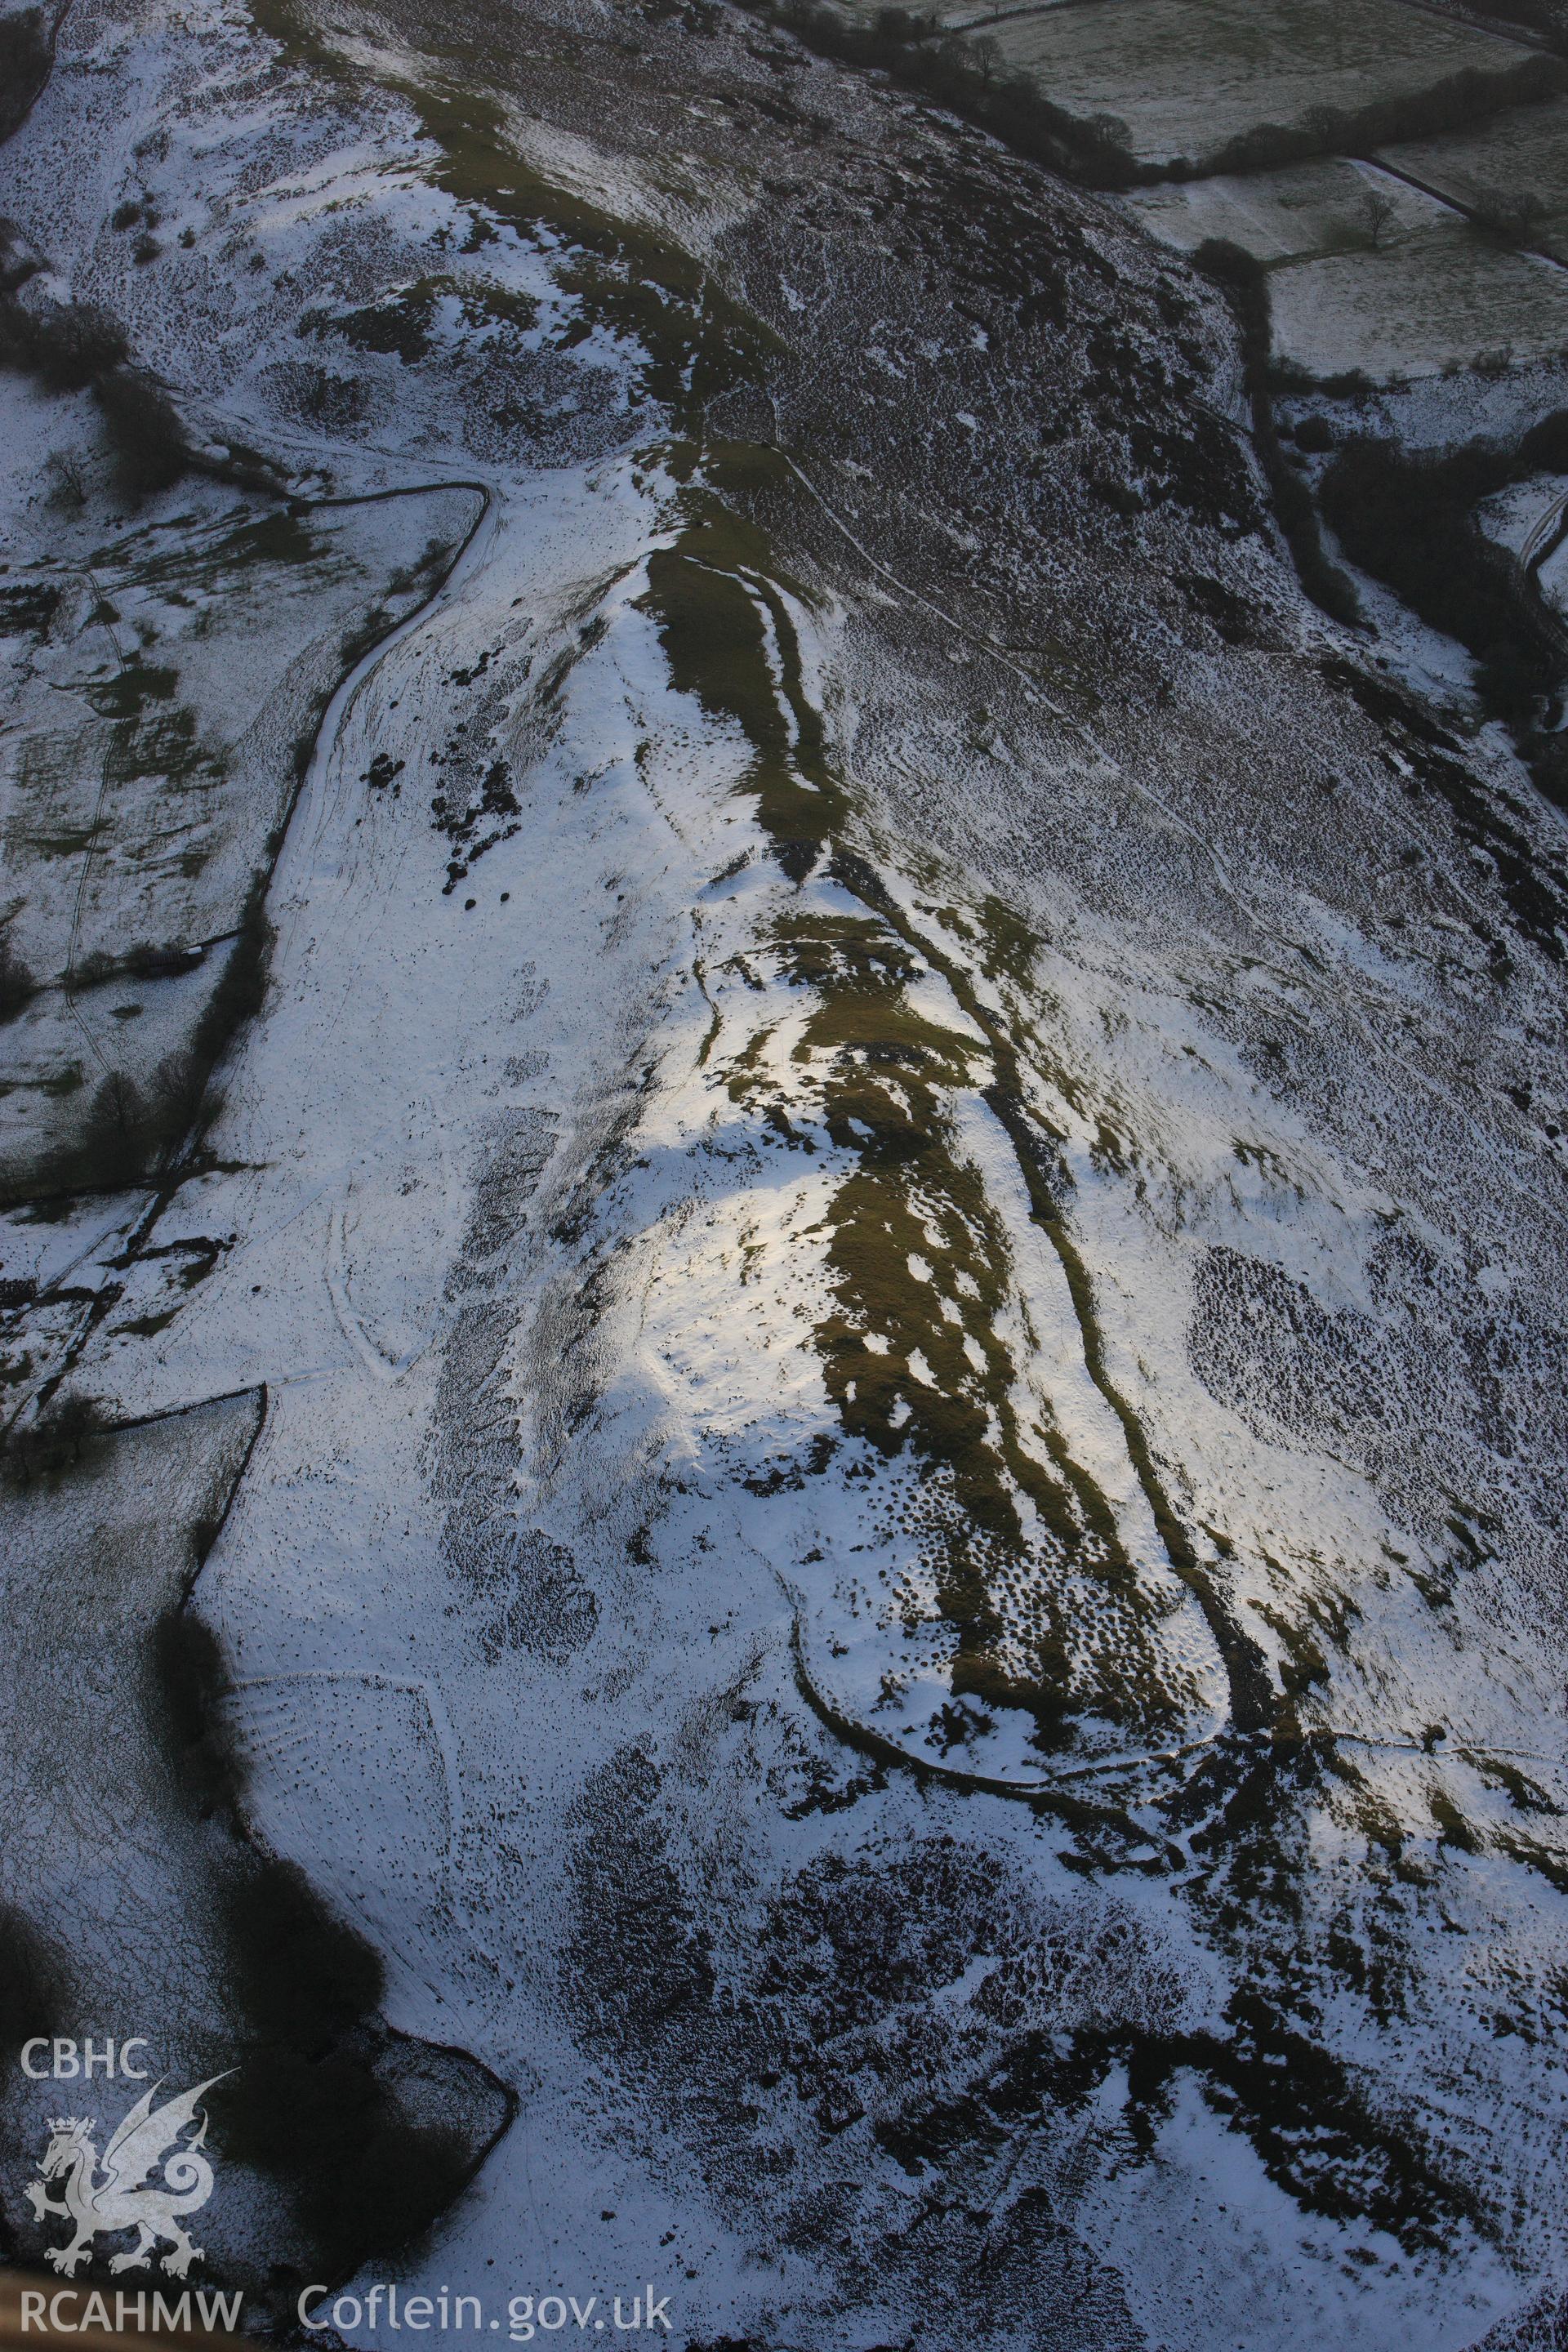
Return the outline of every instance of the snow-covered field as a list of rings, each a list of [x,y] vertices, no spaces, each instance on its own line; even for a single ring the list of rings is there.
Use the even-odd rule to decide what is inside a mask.
[[[1337,252],[1365,253],[1372,246],[1366,209],[1370,190],[1386,194],[1391,209],[1378,234],[1379,245],[1406,238],[1413,230],[1426,226],[1435,209],[1429,201],[1367,164],[1334,156],[1271,172],[1162,183],[1130,192],[1123,200],[1152,234],[1184,253],[1192,253],[1208,238],[1222,238],[1238,245],[1266,265],[1297,262]]]
[[[1127,128],[1127,146],[1141,162],[1164,163],[1180,157],[1200,166],[1228,141],[1265,126],[1300,127],[1315,109],[1355,109],[1422,92],[1461,71],[1492,76],[1516,66],[1528,53],[1503,36],[1393,0],[1218,0],[1195,7],[1187,0],[1085,0],[1083,5],[1008,9],[985,27],[1005,66],[1028,72],[1055,103],[1083,118],[1113,117]]]
[[[1157,184],[1121,200],[1163,241],[1187,254],[1212,237],[1237,244],[1268,268],[1275,352],[1279,359],[1321,379],[1357,370],[1375,382],[1468,370],[1479,362],[1503,368],[1561,355],[1568,343],[1568,271],[1535,254],[1504,250],[1448,205],[1371,163],[1334,158],[1275,172]]]
[[[1499,740],[1420,719],[1300,600],[1234,425],[1235,346],[1217,299],[1116,215],[775,36],[616,15],[249,16],[224,0],[75,0],[52,82],[0,160],[1,200],[73,299],[111,305],[204,431],[268,454],[291,497],[193,478],[130,510],[88,403],[14,383],[28,582],[87,565],[141,653],[64,597],[18,667],[9,775],[30,779],[57,709],[139,660],[214,761],[177,843],[162,801],[108,803],[87,718],[56,761],[59,848],[46,856],[12,782],[5,889],[51,983],[89,942],[217,938],[267,849],[268,980],[183,1154],[126,1192],[14,1208],[0,1229],[16,1429],[58,1383],[132,1427],[5,1502],[16,1638],[57,1644],[61,1588],[132,1523],[149,1612],[180,1591],[221,1642],[245,1826],[371,1939],[386,1969],[376,2032],[467,2058],[449,2092],[478,2148],[504,2084],[517,2116],[398,2274],[408,2290],[668,2291],[678,2343],[1459,2351],[1557,2289],[1568,1753],[1561,1557],[1563,828]],[[69,1871],[35,1837],[5,1863],[10,1912],[123,1956],[116,1857]],[[189,1905],[222,1974],[214,1832],[172,1838],[158,1902]],[[0,1030],[21,1056],[68,1016],[117,1055],[118,976]],[[247,2278],[265,2267],[278,2218],[248,2173],[213,2245]],[[186,2001],[180,2060],[220,2072],[234,2016]],[[54,1737],[15,1746],[15,1804],[58,1802]],[[55,430],[79,450],[80,509],[53,526]],[[156,1688],[133,1668],[93,1695],[136,1727]],[[174,2005],[121,1963],[122,2032]],[[287,782],[298,711],[336,677],[301,776]]]
[[[342,669],[344,641],[379,634],[424,603],[478,512],[476,493],[442,488],[291,508],[190,479],[118,514],[128,499],[101,448],[87,395],[42,392],[15,375],[3,379],[12,511],[5,583],[15,615],[5,687],[4,921],[10,955],[38,987],[5,1041],[8,1091],[0,1106],[0,1180],[13,1197],[77,1137],[106,1077],[121,1073],[146,1097],[187,1039],[289,813],[318,720]]]
[[[1437,202],[1407,191],[1399,225],[1373,251],[1331,254],[1283,266],[1270,278],[1275,349],[1280,359],[1321,378],[1357,369],[1376,381],[1490,366],[1502,373],[1515,363],[1561,356],[1568,341],[1568,271],[1539,256],[1494,250],[1463,218]]]

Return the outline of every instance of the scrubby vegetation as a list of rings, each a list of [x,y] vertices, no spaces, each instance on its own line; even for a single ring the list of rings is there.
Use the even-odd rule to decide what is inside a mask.
[[[129,488],[137,497],[167,486],[183,475],[192,461],[192,448],[169,393],[150,372],[131,362],[125,331],[108,312],[94,305],[22,300],[21,289],[36,272],[36,263],[16,257],[16,247],[0,223],[0,363],[29,373],[53,390],[93,390]]]
[[[76,1467],[110,1424],[97,1400],[75,1393],[54,1399],[35,1420],[12,1427],[0,1446],[0,1475],[15,1487],[53,1484]]]
[[[1193,263],[1225,291],[1239,327],[1247,388],[1252,401],[1255,444],[1272,493],[1275,510],[1306,593],[1330,616],[1349,625],[1359,625],[1363,616],[1352,582],[1325,553],[1317,512],[1308,487],[1290,464],[1281,446],[1271,399],[1269,364],[1270,330],[1268,290],[1265,268],[1245,248],[1225,240],[1210,239],[1198,247]]]
[[[241,1024],[259,1012],[265,997],[268,969],[275,936],[266,912],[267,877],[258,875],[253,881],[243,909],[235,942],[223,971],[192,1033],[191,1055],[204,1087]]]
[[[123,971],[137,978],[153,978],[169,976],[193,968],[202,961],[201,949],[185,950],[174,945],[161,946],[154,942],[144,940],[132,945],[123,959]],[[78,970],[79,978],[94,965],[94,958],[89,957]],[[116,969],[111,959],[105,958],[104,970]]]
[[[232,1988],[258,2032],[310,2063],[325,2055],[343,2032],[371,2014],[382,1996],[384,1978],[380,1958],[358,1933],[326,1909],[297,1866],[268,1856],[234,1885],[226,1905],[226,1923],[233,1949]]]
[[[35,376],[53,390],[74,390],[94,383],[122,362],[128,349],[123,331],[109,314],[93,305],[27,305],[17,299],[13,287],[0,291],[0,362]]]
[[[171,396],[156,378],[145,370],[124,362],[99,375],[93,386],[130,488],[139,497],[167,487],[180,478],[191,462],[190,445]]]
[[[379,2078],[371,2063],[377,2048],[342,2043],[310,2057],[274,2041],[261,2043],[226,2101],[226,2144],[230,2151],[283,2179],[313,2249],[312,2262],[334,2280],[346,2277],[373,2253],[391,2253],[427,2227],[464,2187],[474,2162],[460,2129],[417,2123],[405,2112],[395,2088]]]
[[[471,2154],[459,2129],[417,2123],[375,2063],[385,2044],[366,2029],[383,1997],[383,1969],[377,1955],[358,1933],[329,1911],[294,1865],[268,1857],[231,1888],[226,1921],[233,1958],[232,1990],[256,2040],[225,2107],[226,2147],[282,2179],[327,2274],[344,2276],[373,2252],[389,2252],[420,2231],[458,2194],[471,2168]]]

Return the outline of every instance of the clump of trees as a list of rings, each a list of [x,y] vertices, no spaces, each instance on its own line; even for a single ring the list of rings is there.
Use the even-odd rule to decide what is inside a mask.
[[[1510,727],[1545,790],[1559,801],[1568,800],[1568,774],[1541,723],[1542,709],[1563,692],[1565,667],[1561,637],[1522,583],[1512,558],[1485,539],[1475,520],[1481,502],[1534,473],[1568,470],[1568,409],[1549,415],[1510,446],[1479,440],[1444,454],[1410,454],[1391,441],[1361,435],[1348,441],[1323,475],[1320,488],[1323,512],[1352,562],[1391,587],[1424,621],[1463,645],[1477,661],[1477,688],[1487,711]]]
[[[1028,72],[1007,68],[994,40],[943,28],[933,10],[885,5],[869,21],[854,20],[816,0],[742,0],[742,5],[771,16],[818,53],[881,70],[984,125],[1017,152],[1090,186],[1111,190],[1202,174],[1258,172],[1333,152],[1360,152],[1391,141],[1436,135],[1521,104],[1543,100],[1568,89],[1568,65],[1538,54],[1493,74],[1469,67],[1423,89],[1380,99],[1360,108],[1312,107],[1297,124],[1258,124],[1201,159],[1155,165],[1134,157],[1128,124],[1112,115],[1080,116],[1053,102]]]
[[[32,270],[9,286],[0,275],[0,363],[35,376],[51,390],[78,390],[94,384],[125,362],[129,350],[124,331],[108,312],[94,305],[64,303],[45,297],[23,301],[20,290]]]
[[[1477,223],[1504,243],[1519,247],[1528,247],[1538,233],[1548,208],[1544,199],[1535,191],[1489,189],[1480,192],[1470,209]]]
[[[1086,119],[1053,103],[1027,73],[1005,68],[994,41],[942,29],[934,12],[894,6],[881,7],[869,22],[852,20],[814,0],[742,0],[742,4],[774,19],[820,55],[881,70],[981,124],[1021,154],[1087,184],[1106,189],[1127,187],[1164,175],[1133,158],[1126,123],[1106,113]]]
[[[130,488],[139,496],[170,487],[192,464],[193,449],[170,394],[151,371],[124,361],[95,379],[94,391]]]
[[[79,1140],[64,1157],[64,1164],[51,1171],[59,1190],[110,1192],[132,1184],[169,1155],[187,1129],[197,1091],[189,1055],[165,1056],[145,1088],[123,1071],[110,1071],[95,1088]]]
[[[1357,208],[1359,223],[1372,249],[1380,250],[1385,236],[1396,216],[1397,207],[1395,201],[1385,188],[1370,184],[1361,191]]]
[[[77,1135],[31,1172],[27,1194],[115,1191],[165,1176],[202,1120],[205,1104],[210,1118],[220,1099],[208,1094],[215,1071],[240,1024],[258,1012],[264,1000],[273,935],[265,909],[265,876],[258,876],[249,891],[236,938],[217,981],[195,1021],[185,1050],[165,1056],[143,1083],[123,1071],[112,1071],[98,1082]],[[133,950],[123,965],[90,963],[73,977],[72,984],[92,985],[112,970],[167,971],[177,950]]]
[[[0,1024],[15,1018],[36,993],[37,984],[31,971],[16,949],[8,932],[0,932]]]
[[[1269,359],[1271,333],[1268,288],[1264,266],[1243,247],[1228,240],[1206,239],[1193,256],[1194,265],[1225,293],[1239,328],[1246,380],[1252,404],[1255,445],[1271,491],[1275,511],[1306,593],[1331,617],[1348,625],[1358,625],[1363,617],[1352,582],[1327,555],[1312,495],[1282,448],[1273,407]]]
[[[78,1392],[54,1398],[32,1421],[12,1426],[0,1448],[0,1472],[13,1486],[51,1486],[77,1467],[110,1424],[98,1401]]]
[[[1533,33],[1561,54],[1568,55],[1568,0],[1487,0],[1487,13]]]
[[[1568,89],[1568,64],[1537,54],[1494,74],[1468,67],[1426,88],[1376,100],[1358,108],[1310,107],[1298,124],[1257,124],[1201,160],[1202,174],[1251,173],[1304,162],[1327,153],[1357,154],[1399,141],[1431,137],[1460,129],[1510,108],[1544,101]],[[1191,177],[1199,167],[1187,163],[1172,167],[1169,177]]]
[[[168,487],[194,467],[250,488],[275,492],[281,487],[277,470],[263,456],[236,444],[215,446],[197,444],[187,431],[169,387],[150,369],[134,361],[123,326],[101,306],[60,299],[50,288],[42,258],[29,247],[15,223],[0,217],[0,364],[26,373],[54,391],[90,390],[99,405],[128,491],[136,498]],[[55,490],[61,503],[81,503],[79,471],[72,483],[66,460]]]
[[[225,2154],[255,2166],[282,2185],[320,2277],[345,2276],[373,2252],[389,2252],[425,2227],[458,2194],[472,2169],[476,2153],[465,2130],[415,2115],[385,2060],[393,2045],[378,2016],[385,1988],[383,1963],[369,1941],[328,1906],[297,1866],[268,1852],[250,1833],[240,1809],[245,1774],[224,1716],[230,1675],[218,1639],[189,1609],[176,1608],[160,1619],[152,1643],[152,1710],[175,1785],[201,1819],[221,1816],[230,1836],[219,1901],[227,1995],[242,2036],[240,2062],[213,2115]]]
[[[42,259],[29,249],[13,223],[0,219],[0,364],[25,372],[55,391],[92,389],[132,491],[141,494],[170,485],[192,464],[194,450],[168,391],[150,371],[132,362],[124,328],[102,307],[60,299],[47,287]]]
[[[7,1904],[0,1906],[0,2042],[12,2053],[32,2035],[56,2033],[64,2023],[68,1995],[68,1969],[63,1954],[41,1934],[23,1913]]]
[[[52,33],[41,7],[35,5],[0,16],[0,142],[10,136],[26,119],[49,74],[53,57]]]
[[[384,1991],[381,1958],[355,1929],[331,1912],[294,1864],[262,1855],[231,1884],[224,1906],[232,1990],[252,2040],[245,2063],[227,2089],[221,2128],[226,2152],[254,2163],[280,2180],[327,2275],[345,2275],[374,2251],[393,2249],[424,2228],[458,2193],[473,2167],[473,2153],[460,2127],[416,2119],[382,2066],[384,2036],[371,2030]]]

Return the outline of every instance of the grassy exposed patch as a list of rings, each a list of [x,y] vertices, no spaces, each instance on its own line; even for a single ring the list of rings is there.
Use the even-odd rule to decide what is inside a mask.
[[[843,1432],[913,1474],[890,1485],[886,1533],[911,1558],[911,1587],[934,1591],[937,1612],[958,1634],[952,1675],[955,1694],[1032,1713],[1043,1748],[1066,1745],[1075,1716],[1092,1712],[1152,1741],[1172,1736],[1196,1694],[1160,1659],[1157,1607],[1123,1552],[1110,1509],[1049,1425],[1020,1417],[1018,1368],[1001,1331],[1013,1307],[1012,1266],[1005,1229],[958,1140],[956,1106],[994,1087],[997,1065],[990,1044],[916,1008],[910,991],[930,969],[931,954],[898,920],[871,868],[838,851],[848,807],[804,684],[795,633],[770,541],[700,488],[681,494],[688,527],[650,562],[646,609],[657,617],[673,682],[743,736],[750,755],[740,780],[786,875],[801,880],[826,853],[835,876],[866,908],[860,916],[786,915],[772,939],[774,970],[814,1000],[794,1050],[800,1076],[781,1087],[753,1042],[730,1066],[729,1093],[793,1146],[815,1149],[800,1124],[802,1097],[852,1169],[834,1188],[825,1256],[837,1307],[812,1332]]]
[[[819,718],[801,688],[798,654],[766,534],[737,516],[709,491],[692,489],[681,501],[689,519],[673,549],[659,549],[649,558],[647,609],[656,615],[674,686],[696,698],[711,718],[738,726],[751,747],[751,761],[738,788],[754,798],[759,819],[782,858],[808,868],[845,814],[845,801],[826,759]],[[783,675],[784,704],[768,656],[770,639]],[[805,597],[797,583],[788,582],[789,591]]]
[[[484,46],[447,26],[426,79],[410,79],[404,60],[369,67],[379,82],[411,105],[423,132],[440,151],[434,183],[474,214],[477,244],[485,226],[500,221],[527,239],[542,229],[560,242],[550,265],[562,291],[576,298],[581,315],[568,331],[574,341],[597,328],[647,354],[637,372],[637,396],[663,404],[682,425],[698,425],[710,400],[740,383],[759,381],[774,338],[765,326],[722,292],[700,262],[668,237],[615,218],[545,179],[523,160],[509,138],[504,109],[486,93],[491,61]],[[348,69],[293,0],[251,0],[253,18],[290,57],[333,76]],[[387,310],[387,332],[408,339],[411,357],[429,333],[424,293],[416,301],[399,295],[358,314],[361,332],[379,332],[374,314]],[[493,296],[462,281],[462,299],[495,305]]]
[[[837,849],[832,872],[868,909],[860,923],[784,926],[778,941],[783,967],[821,996],[800,1051],[816,1066],[828,1132],[860,1161],[834,1203],[830,1259],[842,1310],[815,1334],[844,1426],[885,1451],[922,1464],[922,1554],[963,1644],[957,1687],[1034,1712],[1043,1742],[1060,1740],[1068,1713],[1092,1686],[1095,1708],[1153,1738],[1168,1732],[1193,1694],[1165,1686],[1149,1601],[1122,1556],[1111,1513],[1049,1427],[1020,1427],[1013,1398],[1016,1369],[994,1328],[1006,1286],[1006,1247],[974,1171],[956,1155],[948,1104],[957,1087],[980,1092],[1003,1122],[1068,1281],[1092,1375],[1121,1421],[1173,1568],[1199,1601],[1226,1664],[1237,1721],[1267,1721],[1273,1706],[1260,1654],[1224,1609],[1164,1497],[1135,1417],[1110,1383],[1100,1351],[1090,1285],[1068,1237],[1021,1096],[1016,1054],[952,960],[914,935],[862,858]],[[849,808],[802,682],[799,654],[766,535],[699,491],[685,498],[690,526],[650,570],[650,596],[675,683],[743,731],[752,755],[742,782],[786,871],[798,878],[842,835]],[[986,1044],[930,1027],[903,1000],[903,982],[927,962],[945,979]],[[789,1102],[742,1065],[731,1088],[792,1140]],[[1028,968],[1033,945],[1000,921],[989,950],[1001,968]],[[1070,1629],[1051,1594],[1064,1574],[1076,1579]],[[910,1255],[933,1267],[928,1286],[913,1280]],[[1018,1514],[1025,1496],[1033,1517],[1028,1544]],[[914,1377],[914,1355],[932,1369],[930,1382]]]
[[[531,297],[510,289],[449,277],[425,277],[407,287],[385,293],[371,303],[344,313],[314,309],[300,318],[298,333],[335,334],[360,350],[395,354],[410,365],[427,356],[433,346],[437,307],[445,298],[456,302],[466,341],[500,332],[513,339],[536,326],[539,308]]]

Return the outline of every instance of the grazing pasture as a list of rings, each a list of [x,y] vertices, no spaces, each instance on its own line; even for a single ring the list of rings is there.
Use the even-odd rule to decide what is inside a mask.
[[[1461,216],[1432,200],[1426,218],[1417,225],[1403,225],[1374,250],[1333,253],[1282,266],[1270,272],[1275,358],[1321,378],[1359,371],[1376,381],[1437,374],[1447,369],[1507,366],[1559,353],[1568,346],[1568,275],[1536,257],[1497,250]]]
[[[1380,161],[1476,213],[1502,236],[1516,238],[1568,262],[1568,99],[1559,99],[1542,106],[1510,110],[1477,126],[1437,139],[1396,143],[1380,150]]]
[[[1568,349],[1568,272],[1535,255],[1512,250],[1456,208],[1368,163],[1328,158],[1268,173],[1163,184],[1131,193],[1122,202],[1163,243],[1189,255],[1211,239],[1226,240],[1248,251],[1268,272],[1275,359],[1320,377],[1360,372],[1374,381],[1436,374],[1447,369],[1540,359]]]
[[[1332,254],[1363,252],[1428,226],[1433,208],[1430,198],[1346,158],[1325,158],[1268,173],[1226,175],[1194,181],[1164,182],[1131,193],[1124,202],[1157,238],[1184,254],[1216,237],[1241,247],[1267,268]]]

